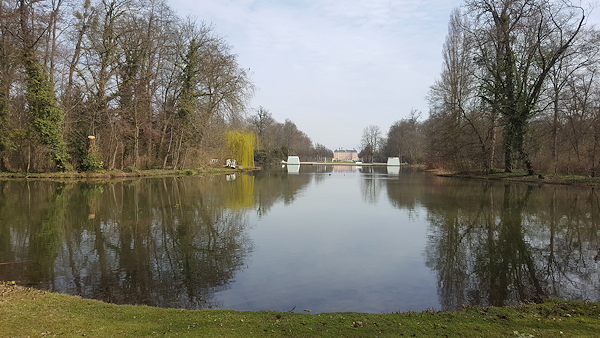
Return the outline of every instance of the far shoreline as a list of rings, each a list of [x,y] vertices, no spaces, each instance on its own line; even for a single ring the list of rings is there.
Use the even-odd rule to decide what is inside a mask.
[[[20,180],[24,179],[39,180],[89,180],[126,179],[150,177],[197,176],[215,176],[256,171],[262,169],[257,167],[247,168],[221,168],[216,167],[212,168],[186,169],[159,169],[137,170],[124,171],[118,170],[110,170],[83,172],[74,171],[60,172],[51,172],[31,173],[13,172],[15,173],[3,172],[0,173],[0,180]]]
[[[66,180],[71,181],[102,180],[169,177],[180,176],[214,176],[253,172],[263,170],[263,167],[236,168],[217,167],[205,167],[207,168],[169,169],[141,169],[109,170],[82,172],[77,171],[28,173],[18,172],[0,172],[0,181],[7,180]],[[454,172],[441,169],[430,169],[421,164],[412,165],[407,163],[402,163],[399,167],[410,167],[441,177],[497,181],[511,183],[521,183],[539,185],[558,185],[600,188],[600,177],[593,177],[581,175],[565,174],[538,173],[534,175],[528,175],[525,170],[515,170],[511,173],[507,173],[500,169],[491,174],[458,172]],[[384,163],[326,162],[301,162],[300,165],[305,166],[323,165],[330,166],[382,167],[388,165]]]
[[[526,170],[515,170],[511,173],[507,173],[502,170],[496,170],[493,174],[473,173],[445,172],[446,171],[435,169],[426,169],[425,171],[429,172],[437,176],[443,177],[486,180],[497,181],[512,183],[520,183],[540,185],[561,185],[568,186],[591,187],[600,187],[600,177],[592,177],[580,175],[564,174],[537,173],[534,175],[528,175]]]

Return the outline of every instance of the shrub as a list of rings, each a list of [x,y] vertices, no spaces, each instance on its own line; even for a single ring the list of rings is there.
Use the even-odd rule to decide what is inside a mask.
[[[135,173],[139,172],[139,169],[137,167],[133,166],[129,166],[127,167],[122,171],[130,173]]]
[[[80,164],[81,170],[86,171],[95,171],[103,169],[103,164],[102,157],[96,145],[90,147],[86,156],[82,160]]]

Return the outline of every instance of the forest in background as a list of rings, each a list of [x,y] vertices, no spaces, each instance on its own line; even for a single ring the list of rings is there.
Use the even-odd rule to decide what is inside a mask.
[[[315,143],[289,119],[278,123],[267,109],[248,107],[255,90],[250,71],[240,65],[231,45],[209,25],[178,17],[164,0],[9,0],[0,3],[0,171],[115,170],[162,168],[195,168],[222,163],[231,156],[233,146],[227,135],[254,135],[254,158],[258,164],[278,162],[290,155],[298,155],[305,161],[321,161],[332,157],[331,149]],[[371,125],[363,131],[360,156],[365,162],[386,161],[389,156],[398,156],[407,163],[426,163],[433,168],[464,172],[492,172],[496,170],[584,174],[595,177],[600,172],[600,85],[598,81],[600,34],[597,28],[586,23],[588,9],[558,0],[468,0],[451,14],[444,50],[441,76],[431,87],[428,97],[429,111],[425,120],[417,110],[392,125],[384,137],[379,127]]]
[[[422,162],[433,168],[462,172],[492,172],[498,169],[507,170],[524,169],[529,172],[568,173],[598,176],[600,170],[600,30],[586,22],[589,9],[563,1],[541,0],[468,0],[451,14],[446,40],[443,49],[443,63],[440,77],[431,87],[428,97],[429,113],[426,119],[420,119],[420,112],[413,111],[410,116],[393,124],[385,137],[377,126],[369,126],[364,129],[361,143],[363,151],[361,155],[383,161],[389,156],[399,156],[408,163]]]
[[[231,131],[253,136],[258,162],[279,161],[290,154],[303,156],[308,160],[331,151],[319,144],[313,146],[310,138],[291,121],[277,122],[265,108],[252,109],[248,104],[256,89],[249,70],[241,66],[231,46],[209,25],[178,17],[164,0],[10,0],[0,2],[0,171],[115,170],[162,168],[196,168],[223,162],[231,155]]]

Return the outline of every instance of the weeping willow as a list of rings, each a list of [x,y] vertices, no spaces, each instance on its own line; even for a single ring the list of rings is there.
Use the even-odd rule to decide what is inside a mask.
[[[249,132],[245,133],[237,131],[228,131],[227,134],[227,146],[231,154],[232,158],[236,160],[238,164],[244,167],[254,167],[254,151],[256,140],[256,136],[253,132]]]

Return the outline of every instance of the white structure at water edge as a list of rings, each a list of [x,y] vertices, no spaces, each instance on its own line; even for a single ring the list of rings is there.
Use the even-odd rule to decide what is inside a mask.
[[[288,156],[287,165],[300,165],[300,161],[298,156]]]
[[[228,167],[234,169],[235,169],[237,165],[237,161],[232,159],[227,159],[226,162],[226,167]]]
[[[400,161],[399,157],[389,157],[387,163],[388,166],[400,166]]]

